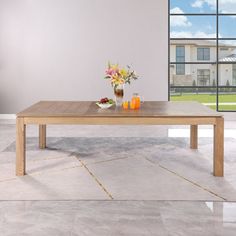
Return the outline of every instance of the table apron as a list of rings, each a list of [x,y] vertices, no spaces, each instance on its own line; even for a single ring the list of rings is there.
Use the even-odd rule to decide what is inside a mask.
[[[222,117],[19,117],[24,119],[24,124],[66,124],[70,125],[74,124],[89,125],[216,125],[217,119]]]

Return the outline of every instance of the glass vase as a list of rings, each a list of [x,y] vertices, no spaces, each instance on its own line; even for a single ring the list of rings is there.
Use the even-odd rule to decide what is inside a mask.
[[[123,85],[119,85],[115,87],[114,86],[114,90],[115,100],[116,106],[118,106],[118,107],[122,106],[124,94],[124,85],[122,84]]]

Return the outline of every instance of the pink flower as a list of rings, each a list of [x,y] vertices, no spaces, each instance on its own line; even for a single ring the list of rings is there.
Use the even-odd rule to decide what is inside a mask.
[[[111,68],[109,68],[106,72],[106,74],[112,76],[114,73],[113,69]]]

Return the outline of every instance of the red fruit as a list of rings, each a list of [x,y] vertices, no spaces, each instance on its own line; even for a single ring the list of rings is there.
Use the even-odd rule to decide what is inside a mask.
[[[105,98],[101,98],[100,103],[104,104],[105,103],[109,102],[109,100],[106,96]]]

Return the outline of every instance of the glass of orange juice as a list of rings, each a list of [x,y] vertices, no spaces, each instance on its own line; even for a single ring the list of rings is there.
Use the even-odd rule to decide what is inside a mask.
[[[123,105],[123,109],[128,109],[129,105],[129,101],[124,101],[122,105]]]

